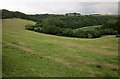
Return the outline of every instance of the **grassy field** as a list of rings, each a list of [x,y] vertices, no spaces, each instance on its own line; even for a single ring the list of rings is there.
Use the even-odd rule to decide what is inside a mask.
[[[26,30],[24,29],[24,25],[29,24],[34,24],[36,23],[30,21],[19,19],[4,19],[3,22],[3,77],[114,77],[118,76],[117,70],[118,60],[117,62],[118,52],[118,39],[114,36],[106,36],[99,38],[94,39],[76,38],[63,37],[51,35],[44,34]]]
[[[84,27],[77,29],[74,30],[80,30],[78,29],[84,30],[85,31],[90,30],[88,31],[93,30],[95,30],[96,27],[101,27],[101,25],[96,25],[98,26],[94,26]]]

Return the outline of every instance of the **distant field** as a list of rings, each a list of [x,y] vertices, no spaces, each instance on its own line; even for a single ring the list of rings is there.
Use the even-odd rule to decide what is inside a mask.
[[[17,19],[4,19],[3,22],[3,77],[117,77],[118,75],[117,71],[118,67],[117,65],[118,61],[117,59],[118,55],[118,39],[114,36],[102,36],[104,37],[94,39],[76,38],[63,37],[51,35],[44,34],[26,30],[24,29],[24,25],[29,24],[34,24],[36,23],[27,20]]]
[[[101,25],[96,25],[98,26],[92,26],[79,28],[80,29],[85,31],[88,30],[93,30],[97,27],[101,27]],[[78,30],[77,28],[76,30]]]

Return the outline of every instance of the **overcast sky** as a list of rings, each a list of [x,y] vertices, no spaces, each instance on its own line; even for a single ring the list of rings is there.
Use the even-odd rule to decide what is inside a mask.
[[[46,13],[55,14],[63,14],[67,13],[76,12],[83,14],[91,14],[95,13],[100,14],[117,14],[118,12],[118,1],[120,0],[103,0],[105,1],[101,0],[4,0],[0,1],[0,9],[7,9],[13,11],[18,11],[28,14],[42,14]]]

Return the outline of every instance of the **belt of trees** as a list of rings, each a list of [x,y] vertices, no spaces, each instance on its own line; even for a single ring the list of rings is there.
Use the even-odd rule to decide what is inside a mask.
[[[104,24],[100,27],[96,27],[95,29],[91,30],[84,30],[80,29],[76,30],[77,29],[64,28],[53,25],[45,25],[47,24],[43,25],[42,23],[37,23],[34,25],[27,25],[26,24],[25,29],[30,30],[37,32],[49,34],[61,36],[71,37],[86,38],[97,38],[102,36],[103,35],[115,35],[120,33],[119,31],[119,27],[117,26],[119,26],[118,21],[110,21],[112,22],[108,22]]]

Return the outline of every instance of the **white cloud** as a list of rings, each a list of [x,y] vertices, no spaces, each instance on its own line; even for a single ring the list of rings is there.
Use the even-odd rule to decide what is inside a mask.
[[[84,12],[85,13],[95,13],[108,14],[108,13],[117,14],[118,12],[118,3],[116,2],[94,2],[90,3],[85,3],[84,7],[86,4],[86,8],[85,6],[83,10]]]
[[[119,0],[3,0],[0,2],[13,2],[11,3],[18,2],[119,2]]]

